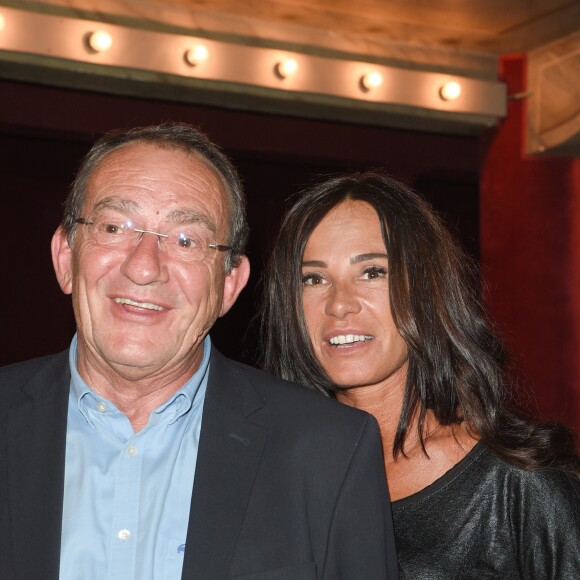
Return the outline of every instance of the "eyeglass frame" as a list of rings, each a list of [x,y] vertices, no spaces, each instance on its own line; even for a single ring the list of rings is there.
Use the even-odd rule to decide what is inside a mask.
[[[136,245],[141,241],[143,234],[151,234],[156,236],[159,238],[168,238],[170,234],[165,234],[157,232],[152,230],[135,227],[129,228],[134,232],[142,235],[139,237]],[[235,252],[233,247],[221,244],[210,243],[206,243],[206,247],[220,251],[227,252]],[[93,225],[97,220],[93,218],[87,218],[79,217],[74,219],[74,223],[84,225]],[[129,219],[128,222],[132,222]]]

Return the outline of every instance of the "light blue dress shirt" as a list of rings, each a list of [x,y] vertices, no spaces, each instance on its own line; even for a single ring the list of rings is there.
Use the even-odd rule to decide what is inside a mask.
[[[146,427],[135,434],[128,418],[109,401],[98,395],[85,384],[76,369],[77,340],[75,335],[70,350],[71,387],[69,399],[66,444],[65,478],[60,575],[60,580],[180,580],[181,576],[200,432],[203,406],[207,383],[211,345],[209,337],[205,338],[203,362],[194,376],[167,401],[153,412]]]

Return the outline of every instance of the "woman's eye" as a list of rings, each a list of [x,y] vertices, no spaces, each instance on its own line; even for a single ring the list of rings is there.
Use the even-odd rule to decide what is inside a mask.
[[[380,267],[371,267],[366,269],[365,268],[363,275],[363,279],[373,279],[384,278],[387,272],[384,268]]]
[[[313,286],[322,284],[324,281],[323,277],[318,274],[310,273],[302,276],[302,284],[304,285],[308,285]]]

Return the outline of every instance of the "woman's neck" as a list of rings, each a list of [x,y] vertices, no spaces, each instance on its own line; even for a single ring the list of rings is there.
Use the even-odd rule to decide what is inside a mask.
[[[386,379],[380,383],[373,385],[343,389],[337,392],[337,399],[344,404],[363,410],[374,416],[379,424],[385,458],[392,455],[392,450],[403,402],[408,369],[407,360],[401,367]]]
[[[408,425],[403,454],[399,453],[396,459],[393,455],[393,446],[402,408],[408,371],[407,362],[387,379],[379,384],[340,390],[337,394],[337,399],[344,404],[366,411],[376,418],[380,427],[385,467],[392,500],[400,499],[419,491],[440,477],[464,457],[478,440],[467,429],[464,424],[445,426],[440,425],[431,411],[427,411],[423,423],[423,440],[427,454],[425,454],[417,428],[418,420],[416,412]]]

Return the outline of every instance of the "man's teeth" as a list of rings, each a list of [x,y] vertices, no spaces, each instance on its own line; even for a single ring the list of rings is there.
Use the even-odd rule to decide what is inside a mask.
[[[161,311],[165,309],[158,305],[151,303],[144,303],[136,302],[132,300],[125,298],[115,298],[114,301],[119,304],[123,304],[130,305],[146,309],[156,310],[157,311]]]
[[[372,340],[373,336],[363,335],[357,335],[349,334],[347,335],[339,335],[331,338],[329,342],[333,345],[338,345],[349,344],[357,342],[362,342]]]

